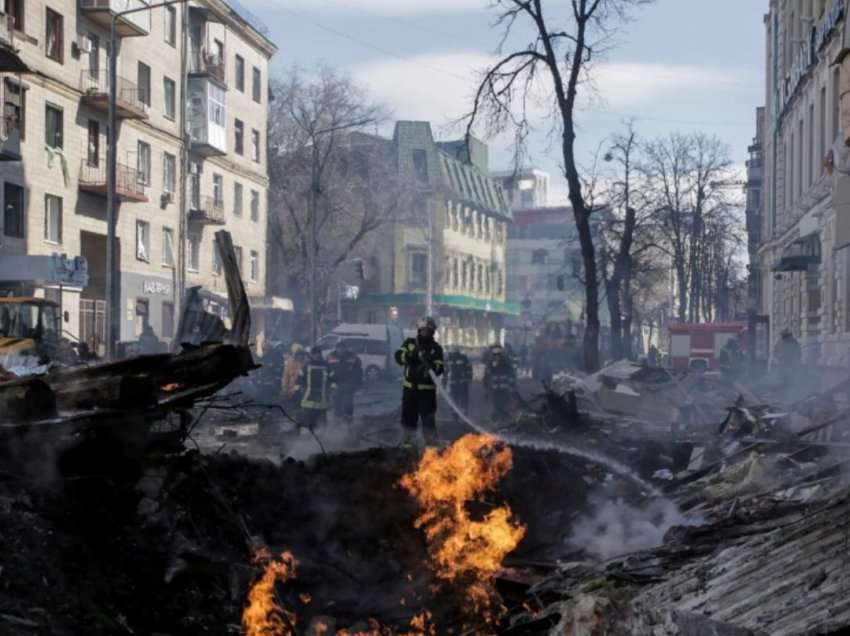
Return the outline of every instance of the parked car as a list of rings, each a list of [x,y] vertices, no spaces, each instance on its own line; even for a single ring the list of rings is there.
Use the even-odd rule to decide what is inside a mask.
[[[371,382],[383,377],[391,376],[397,374],[399,370],[393,359],[393,355],[403,342],[403,336],[400,328],[392,325],[359,323],[342,323],[326,335],[319,339],[318,344],[322,349],[325,356],[336,347],[337,342],[343,341],[353,353],[360,358],[366,380]]]

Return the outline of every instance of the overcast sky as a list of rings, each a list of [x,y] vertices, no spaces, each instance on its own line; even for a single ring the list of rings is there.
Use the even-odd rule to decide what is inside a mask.
[[[599,99],[578,114],[580,159],[586,163],[601,142],[618,130],[626,117],[636,117],[638,132],[646,138],[674,131],[700,130],[716,134],[731,146],[735,162],[742,165],[754,132],[755,108],[764,102],[764,53],[763,16],[767,0],[656,0],[655,4],[636,13],[603,63],[597,67]],[[487,0],[242,0],[267,26],[280,50],[273,61],[272,72],[279,75],[294,63],[308,70],[321,61],[342,68],[361,82],[374,98],[390,107],[396,119],[431,120],[440,139],[458,135],[445,125],[466,111],[476,74],[494,54],[500,33],[492,28],[495,13],[487,8]],[[539,134],[534,137],[532,163],[552,173],[554,197],[564,197],[558,148],[547,143],[545,122],[541,122]],[[504,140],[491,140],[491,169],[510,168],[510,156]]]

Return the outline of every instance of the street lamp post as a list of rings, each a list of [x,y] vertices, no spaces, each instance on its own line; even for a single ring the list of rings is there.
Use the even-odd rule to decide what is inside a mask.
[[[107,296],[106,311],[106,349],[107,357],[114,358],[117,352],[117,344],[120,337],[120,323],[119,319],[121,312],[120,302],[119,267],[116,241],[117,207],[116,183],[117,179],[117,145],[118,141],[117,120],[117,35],[116,30],[117,20],[127,15],[147,10],[179,4],[184,4],[189,0],[168,0],[154,4],[146,4],[114,13],[111,19],[110,29],[108,67],[109,96],[108,101],[108,123],[109,135],[107,151],[107,172],[106,176],[107,196],[106,292]],[[184,45],[181,55],[187,55]]]

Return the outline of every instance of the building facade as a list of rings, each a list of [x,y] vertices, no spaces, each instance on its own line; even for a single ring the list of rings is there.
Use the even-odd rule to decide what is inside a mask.
[[[542,208],[548,206],[549,184],[550,176],[547,172],[534,168],[530,168],[518,171],[500,171],[492,172],[491,176],[501,185],[508,205],[513,209],[526,209]]]
[[[763,173],[750,172],[762,185],[749,191],[760,199],[747,220],[760,220],[758,231],[750,227],[750,239],[757,239],[757,246],[751,250],[752,313],[769,317],[771,350],[785,329],[799,338],[807,364],[825,367],[845,367],[850,361],[850,291],[848,280],[850,252],[835,235],[840,225],[837,200],[846,177],[836,170],[844,145],[839,106],[842,92],[841,68],[835,64],[844,48],[842,34],[847,10],[845,0],[771,0],[769,12],[765,17],[767,82],[762,141],[757,134],[755,147],[751,149],[751,163],[763,158]]]
[[[432,300],[432,311],[439,320],[441,343],[477,349],[502,339],[505,316],[518,313],[518,307],[508,302],[506,284],[506,259],[507,237],[511,214],[500,185],[489,176],[487,146],[475,139],[439,143],[435,142],[429,122],[402,122],[396,124],[393,139],[385,141],[400,173],[416,192],[412,200],[415,208],[401,222],[390,224],[383,230],[377,248],[365,256],[370,270],[377,273],[366,285],[357,303],[359,320],[370,322],[394,321],[406,328],[414,328],[416,319],[427,312],[429,289]]]
[[[508,265],[508,301],[522,306],[521,318],[511,320],[511,327],[539,329],[549,322],[563,323],[570,320],[577,321],[582,314],[583,294],[575,274],[581,263],[574,223],[570,220],[573,214],[569,208],[516,209],[513,214],[514,222],[509,228],[507,253]]]
[[[9,0],[5,19],[12,24],[13,44],[29,73],[4,72],[2,91],[5,121],[16,120],[20,133],[20,160],[0,163],[4,209],[0,255],[64,254],[87,259],[89,285],[71,291],[22,279],[19,290],[57,298],[69,315],[65,330],[102,352],[105,335],[107,148],[115,140],[117,156],[117,240],[121,304],[118,308],[121,341],[135,340],[146,323],[167,341],[176,327],[181,291],[186,285],[200,285],[223,296],[225,287],[212,246],[213,232],[220,227],[232,232],[249,296],[265,296],[262,268],[266,252],[266,203],[267,177],[265,151],[269,60],[276,50],[259,24],[220,0],[199,0],[151,9],[139,0]],[[115,19],[117,37],[117,130],[108,130],[110,24]],[[141,10],[118,17],[127,7]]]

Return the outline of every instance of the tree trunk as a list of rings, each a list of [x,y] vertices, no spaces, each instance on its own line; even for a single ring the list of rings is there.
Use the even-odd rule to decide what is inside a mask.
[[[612,278],[606,285],[607,301],[610,317],[611,333],[610,337],[611,341],[610,348],[611,359],[615,361],[622,359],[624,355],[623,342],[623,327],[621,317],[622,313],[620,303],[619,291]]]
[[[623,281],[623,295],[624,315],[622,328],[624,348],[623,349],[624,357],[630,360],[634,360],[635,358],[633,347],[634,340],[632,332],[633,312],[634,308],[633,303],[633,298],[631,286],[632,278],[632,260],[630,256],[627,260],[625,275]]]
[[[677,258],[677,262],[678,306],[678,317],[681,322],[685,322],[688,311],[688,280],[686,276],[684,260],[685,259]]]

